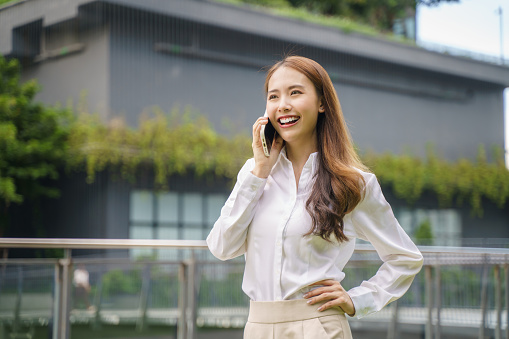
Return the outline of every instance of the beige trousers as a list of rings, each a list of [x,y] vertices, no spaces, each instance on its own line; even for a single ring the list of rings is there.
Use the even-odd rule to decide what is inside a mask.
[[[317,309],[321,304],[308,305],[304,299],[297,300],[268,302],[259,302],[251,301],[250,306],[248,320],[244,332],[244,339],[353,339],[348,322],[343,312],[338,308],[328,309],[319,313]]]

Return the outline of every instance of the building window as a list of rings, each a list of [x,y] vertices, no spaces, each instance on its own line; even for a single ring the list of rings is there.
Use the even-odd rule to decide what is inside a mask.
[[[415,240],[422,240],[417,237],[420,228],[429,226],[432,237],[431,241],[422,243],[425,244],[443,246],[461,246],[461,217],[459,211],[452,209],[420,209],[398,208],[393,210],[397,218],[404,230]],[[427,232],[419,232],[422,234]]]
[[[84,43],[80,42],[80,28],[79,23],[75,20],[68,20],[49,26],[43,28],[40,38],[40,50],[38,55],[34,58],[34,62],[40,62],[47,59],[58,58],[83,51],[85,47]]]
[[[129,236],[133,239],[171,239],[204,240],[220,214],[220,211],[226,200],[227,196],[223,194],[213,193],[167,192],[154,192],[146,190],[136,190],[131,192],[130,199],[130,225]],[[172,250],[162,249],[155,250],[139,248],[131,250],[131,257],[152,256],[167,257]]]

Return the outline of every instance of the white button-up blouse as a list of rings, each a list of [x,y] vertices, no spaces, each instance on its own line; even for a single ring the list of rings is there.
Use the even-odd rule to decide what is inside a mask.
[[[321,280],[332,279],[341,282],[345,276],[343,270],[354,251],[356,237],[371,242],[383,262],[375,276],[348,291],[356,310],[355,316],[359,318],[379,310],[405,293],[422,266],[423,256],[401,227],[384,197],[374,174],[362,172],[366,185],[364,198],[353,211],[344,217],[344,233],[350,240],[339,243],[334,237],[330,243],[315,235],[302,236],[311,229],[312,220],[305,207],[314,182],[314,174],[318,165],[318,153],[312,153],[303,168],[297,187],[292,165],[283,149],[268,178],[262,180],[251,173],[255,164],[254,159],[249,159],[240,171],[234,189],[222,209],[221,214],[207,238],[207,244],[213,255],[224,261],[245,254],[245,268],[242,289],[252,301],[269,301],[299,299],[311,289],[309,285]]]

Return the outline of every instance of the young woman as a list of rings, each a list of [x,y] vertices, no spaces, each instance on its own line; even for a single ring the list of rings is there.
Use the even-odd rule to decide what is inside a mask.
[[[278,134],[273,143],[269,157],[265,157],[260,139],[260,127],[268,123],[268,117],[259,117],[253,127],[253,158],[249,159],[239,172],[237,182],[207,240],[211,252],[219,259],[226,260],[244,254],[246,263],[242,288],[251,300],[248,320],[243,338],[283,339],[288,338],[320,339],[325,338],[351,338],[350,328],[344,314],[359,318],[377,311],[403,295],[422,266],[422,255],[398,223],[385,199],[375,176],[367,171],[354,150],[334,87],[326,71],[314,60],[292,55],[277,63],[268,71],[265,84],[267,113]],[[344,277],[343,269],[353,253],[356,237],[372,243],[384,263],[374,277],[347,291],[340,285]]]

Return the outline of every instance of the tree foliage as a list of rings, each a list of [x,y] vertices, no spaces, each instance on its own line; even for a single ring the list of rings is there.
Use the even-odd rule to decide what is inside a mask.
[[[367,24],[383,31],[391,31],[395,19],[414,15],[416,10],[417,5],[435,6],[441,3],[448,2],[459,2],[459,0],[372,0],[368,1],[364,0],[278,0],[274,1],[266,0],[239,0],[243,2],[256,5],[279,8],[298,8],[305,9],[311,13],[348,18],[355,21]]]
[[[72,114],[67,110],[48,107],[32,102],[39,88],[35,81],[29,81],[23,84],[19,83],[20,66],[16,60],[7,60],[0,56],[0,206],[6,207],[11,203],[21,203],[24,197],[34,198],[40,196],[46,196],[53,197],[58,195],[58,190],[42,183],[43,179],[57,179],[58,171],[64,164],[67,151],[67,138]]]
[[[327,15],[347,17],[353,20],[366,23],[375,28],[385,31],[391,31],[394,19],[405,17],[408,11],[413,12],[409,15],[415,13],[415,0],[390,0],[392,1],[382,0],[365,1],[357,0],[324,0],[320,1],[306,0],[289,0],[293,6],[299,7],[303,6],[312,12],[316,12]]]

